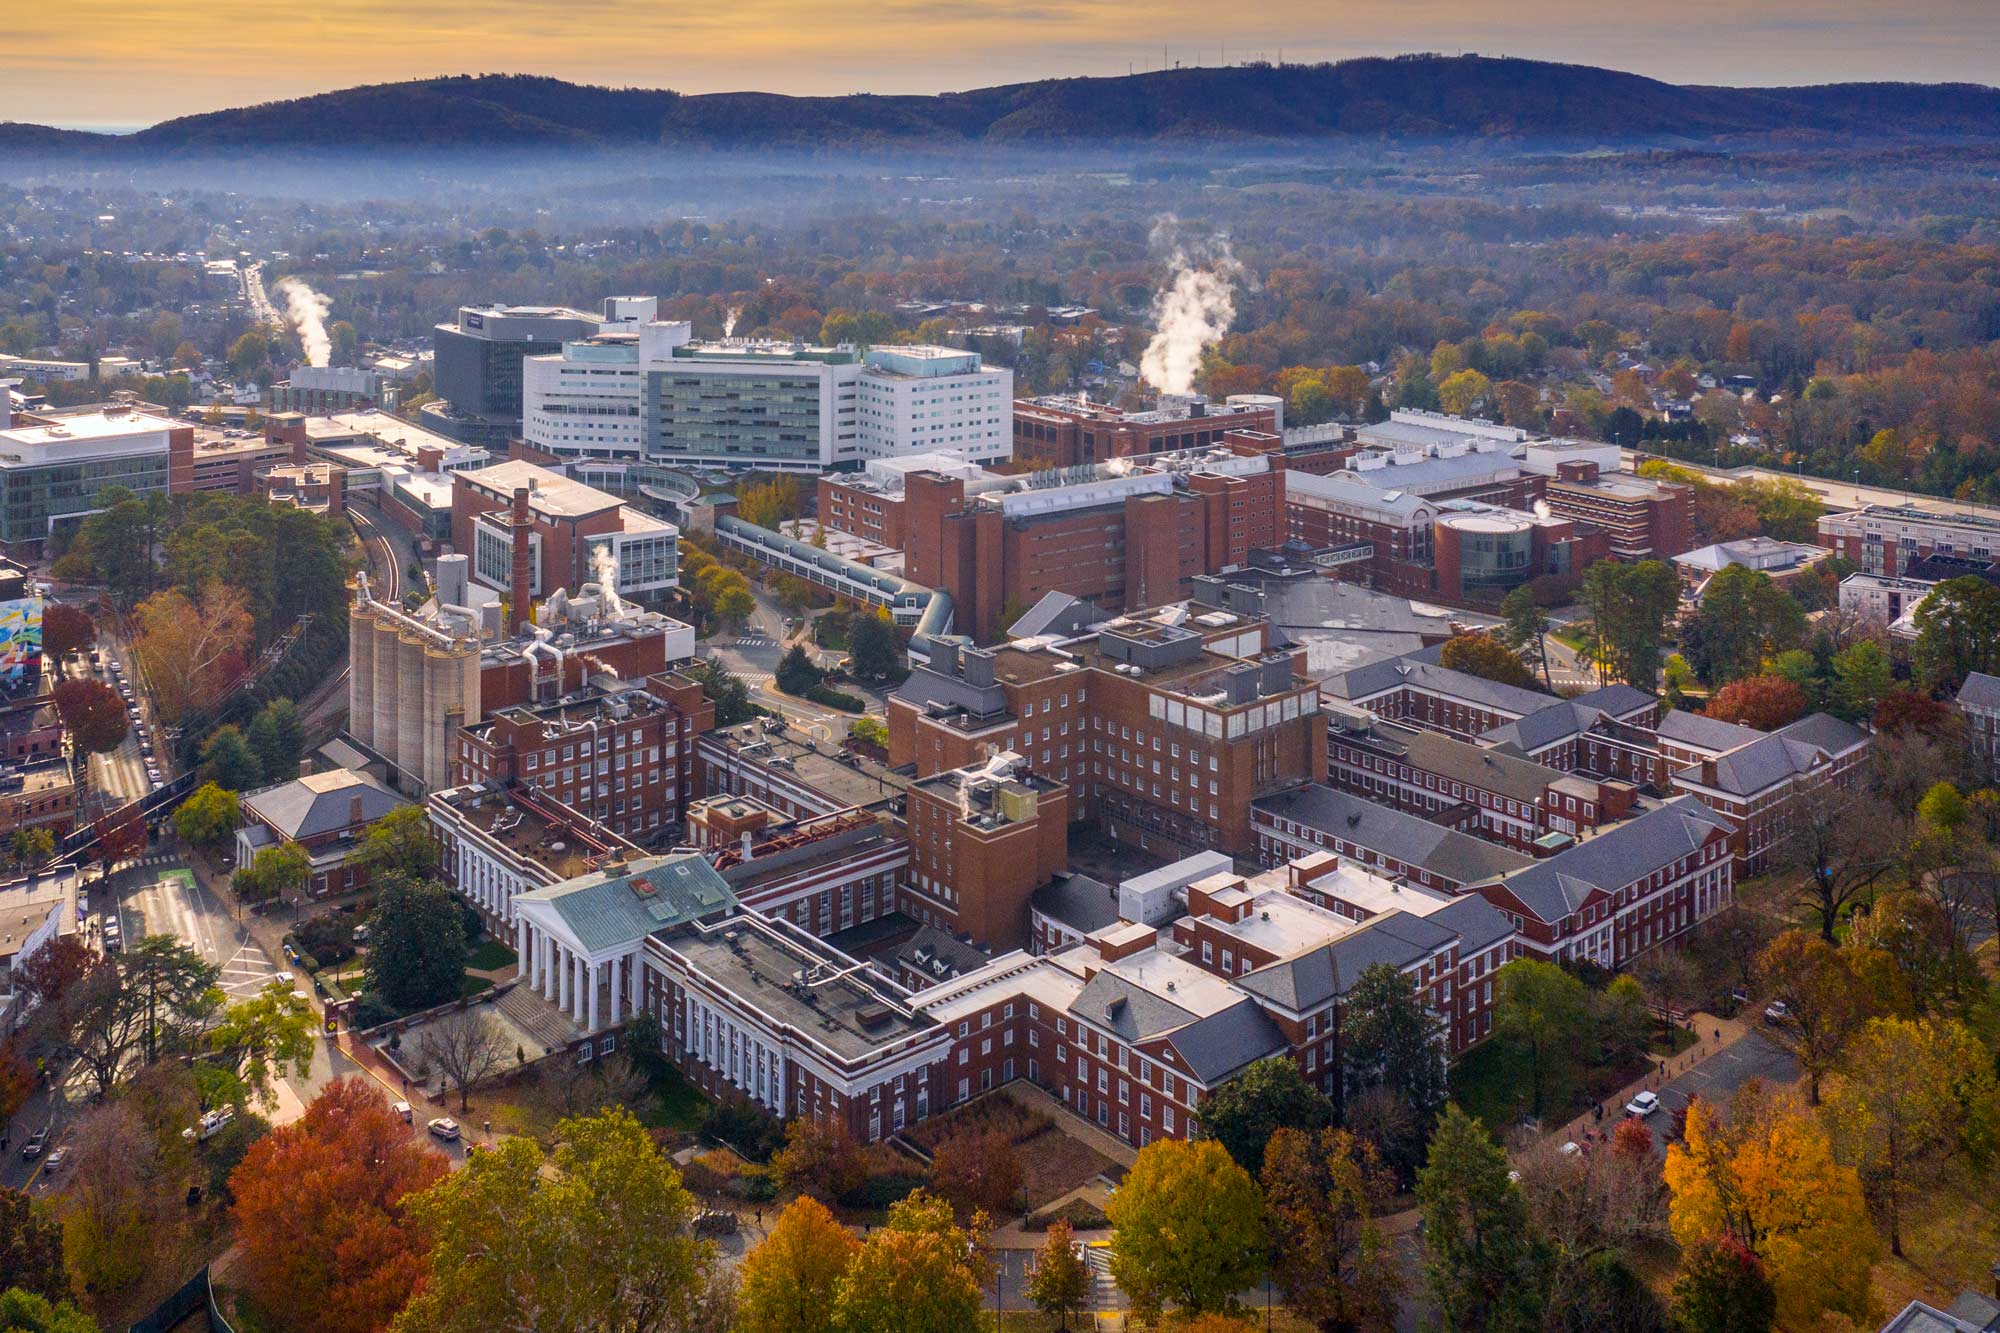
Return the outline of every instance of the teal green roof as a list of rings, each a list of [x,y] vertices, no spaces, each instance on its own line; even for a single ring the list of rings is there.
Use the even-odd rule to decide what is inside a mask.
[[[627,863],[615,873],[599,871],[521,894],[522,899],[548,903],[558,914],[583,948],[592,953],[628,946],[650,934],[737,907],[739,899],[704,857],[688,853],[672,856],[644,858]]]

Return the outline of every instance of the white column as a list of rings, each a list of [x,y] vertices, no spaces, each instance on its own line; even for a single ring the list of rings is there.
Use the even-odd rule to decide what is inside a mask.
[[[571,971],[567,948],[563,945],[557,942],[554,946],[556,954],[558,973],[558,991],[557,1002],[566,1011],[571,1010]]]
[[[553,1002],[556,994],[556,975],[554,969],[554,945],[552,939],[545,929],[540,929],[539,934],[539,965],[541,976],[541,992],[544,999]]]
[[[588,1021],[586,1027],[586,1031],[594,1031],[598,1028],[599,1012],[599,997],[601,965],[586,961],[585,966],[585,974],[587,978],[587,1007]]]
[[[524,978],[529,975],[531,964],[527,946],[528,934],[525,921],[517,919],[515,923],[517,962],[517,975]]]

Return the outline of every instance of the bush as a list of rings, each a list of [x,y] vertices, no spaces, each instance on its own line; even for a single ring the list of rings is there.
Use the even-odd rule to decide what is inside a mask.
[[[867,706],[864,699],[823,685],[819,685],[805,691],[803,697],[827,707],[855,713],[863,712]]]
[[[923,1176],[907,1173],[887,1174],[872,1175],[860,1185],[841,1196],[839,1203],[845,1207],[855,1209],[886,1209],[927,1184]]]
[[[351,1023],[354,1028],[361,1029],[372,1028],[399,1018],[401,1013],[371,991],[360,996],[351,1010]]]
[[[716,1103],[704,1116],[699,1130],[701,1134],[727,1144],[750,1161],[765,1163],[783,1146],[785,1137],[783,1123],[745,1097],[734,1095]]]
[[[321,968],[321,962],[312,954],[300,951],[295,953],[294,964],[297,969],[308,974],[316,974]]]
[[[288,938],[298,952],[312,955],[323,966],[337,965],[354,957],[356,952],[352,939],[353,925],[338,912],[327,912],[300,922]]]

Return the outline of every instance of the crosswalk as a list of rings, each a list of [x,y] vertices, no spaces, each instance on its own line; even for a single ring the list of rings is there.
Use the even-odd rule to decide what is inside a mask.
[[[136,867],[151,867],[169,864],[178,864],[179,859],[173,854],[164,852],[148,855],[126,864]]]

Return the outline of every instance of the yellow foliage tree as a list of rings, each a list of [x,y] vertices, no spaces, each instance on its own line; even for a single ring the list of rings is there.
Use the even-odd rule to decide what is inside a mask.
[[[1669,1223],[1676,1241],[1685,1249],[1718,1236],[1735,1239],[1760,1256],[1776,1294],[1781,1325],[1806,1328],[1828,1310],[1864,1320],[1869,1312],[1869,1270],[1882,1246],[1868,1218],[1858,1172],[1836,1161],[1830,1139],[1814,1117],[1787,1099],[1764,1104],[1738,1103],[1732,1124],[1725,1126],[1715,1108],[1698,1098],[1690,1104],[1683,1144],[1669,1144],[1664,1174],[1670,1191]]]
[[[766,1239],[745,1257],[739,1275],[737,1326],[745,1333],[829,1333],[834,1327],[834,1302],[839,1284],[862,1243],[815,1198],[800,1196],[778,1217]]]

